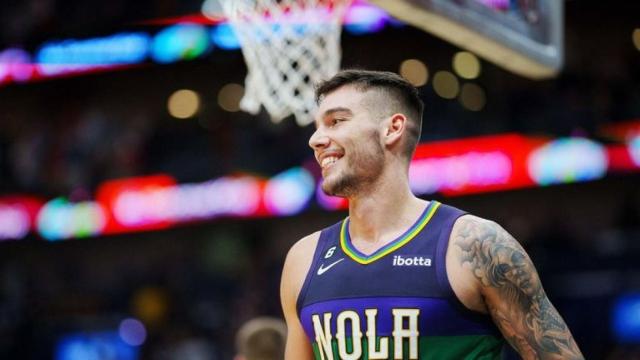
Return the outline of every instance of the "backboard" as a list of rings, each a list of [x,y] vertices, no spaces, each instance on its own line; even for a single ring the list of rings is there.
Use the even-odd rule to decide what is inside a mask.
[[[412,25],[427,31],[462,48],[467,49],[504,68],[520,75],[535,79],[542,79],[555,76],[562,67],[563,55],[564,1],[560,0],[370,0],[370,2],[384,8],[392,15]]]

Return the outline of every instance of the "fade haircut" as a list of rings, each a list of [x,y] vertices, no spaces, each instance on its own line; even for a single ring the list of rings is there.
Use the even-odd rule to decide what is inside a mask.
[[[319,104],[325,96],[342,87],[349,85],[361,92],[372,90],[379,90],[385,101],[383,105],[389,113],[380,115],[390,115],[394,113],[402,113],[408,118],[403,153],[409,162],[411,160],[420,137],[424,104],[417,89],[398,74],[391,72],[373,71],[354,69],[340,71],[330,79],[318,84],[316,88],[316,102]]]

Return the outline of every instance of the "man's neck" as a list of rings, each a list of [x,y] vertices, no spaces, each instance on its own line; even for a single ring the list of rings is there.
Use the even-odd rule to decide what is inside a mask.
[[[411,193],[407,178],[397,179],[397,175],[395,181],[380,181],[372,186],[367,193],[359,194],[349,199],[349,234],[354,243],[369,244],[375,249],[385,245],[404,233],[419,217],[424,210],[427,204],[424,200],[419,199]]]

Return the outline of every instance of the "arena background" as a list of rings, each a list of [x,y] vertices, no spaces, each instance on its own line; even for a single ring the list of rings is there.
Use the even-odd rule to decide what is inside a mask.
[[[230,359],[233,355],[233,335],[242,322],[259,315],[281,316],[278,291],[281,267],[287,250],[298,238],[344,218],[344,203],[316,196],[318,172],[307,142],[314,126],[299,127],[291,118],[273,124],[266,113],[255,116],[237,110],[246,71],[242,55],[222,24],[202,20],[200,1],[151,0],[133,1],[27,0],[0,4],[0,359]],[[588,359],[640,359],[640,42],[639,4],[633,1],[574,0],[565,2],[565,65],[556,78],[536,81],[520,77],[481,59],[475,76],[453,67],[452,59],[462,50],[425,32],[393,20],[361,0],[361,12],[342,34],[343,66],[400,72],[401,67],[420,87],[426,106],[422,138],[423,164],[427,169],[472,166],[474,162],[537,151],[538,166],[523,157],[506,170],[530,174],[526,181],[501,182],[500,168],[476,179],[460,168],[435,183],[415,183],[424,198],[437,199],[501,223],[523,244],[535,262],[549,296],[565,319]],[[37,67],[39,59],[85,48],[98,53],[47,69]],[[455,154],[429,159],[430,151]],[[115,64],[103,65],[104,58],[115,59]]]

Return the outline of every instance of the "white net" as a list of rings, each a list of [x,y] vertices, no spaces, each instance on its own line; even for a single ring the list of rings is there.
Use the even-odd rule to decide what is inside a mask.
[[[342,19],[350,1],[346,0],[219,0],[226,17],[232,26],[241,44],[248,72],[245,82],[245,93],[240,103],[241,109],[257,115],[263,105],[275,123],[290,115],[294,115],[298,124],[307,125],[313,121],[312,115],[316,105],[313,85],[332,76],[339,70],[341,57],[340,42]]]

